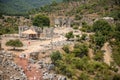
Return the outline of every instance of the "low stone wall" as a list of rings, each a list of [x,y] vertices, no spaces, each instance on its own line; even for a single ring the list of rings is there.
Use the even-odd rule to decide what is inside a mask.
[[[5,34],[0,37],[10,37],[19,38],[19,35],[17,34]]]

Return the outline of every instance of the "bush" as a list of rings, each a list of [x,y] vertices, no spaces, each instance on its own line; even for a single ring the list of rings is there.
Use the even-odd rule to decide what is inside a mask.
[[[59,51],[55,51],[57,52],[53,52],[50,57],[51,57],[52,62],[54,63],[58,60],[61,60],[62,58],[62,57]]]
[[[70,38],[74,38],[73,32],[72,31],[67,33],[66,33],[65,37],[66,37],[68,41]]]
[[[116,25],[114,35],[115,39],[119,41],[120,39],[120,23],[116,23]]]
[[[94,62],[94,66],[93,64],[95,70],[101,71],[106,70],[110,69],[109,68],[107,64],[99,62]]]
[[[84,32],[91,32],[92,31],[92,27],[85,22],[82,22],[82,26],[81,30]]]
[[[68,45],[64,45],[62,49],[67,53],[70,53],[69,46]]]
[[[82,70],[84,70],[85,66],[84,68],[84,61],[80,59],[76,59],[75,61],[75,65],[77,69]]]
[[[72,28],[77,30],[79,27],[77,26],[75,26]]]
[[[94,37],[94,42],[98,48],[101,48],[104,44],[106,39],[105,35],[104,37],[101,33],[96,33]]]
[[[80,75],[79,80],[89,80],[90,79],[88,75],[89,74],[84,73],[80,73],[82,74]]]
[[[18,32],[18,27],[14,26],[15,27],[11,26],[7,27],[2,27],[4,26],[0,25],[0,34],[10,34]]]
[[[83,17],[79,15],[75,15],[75,20],[81,20],[82,18]]]
[[[82,34],[81,39],[82,40],[86,40],[87,34]]]
[[[56,63],[56,71],[60,73],[58,74],[62,74],[65,75],[70,78],[74,75],[74,70],[71,68],[72,67],[66,64],[65,63],[65,62],[61,60],[57,60]]]
[[[94,57],[94,60],[99,61],[103,61],[103,54],[100,50],[98,53],[97,51]]]
[[[119,67],[120,65],[120,55],[119,51],[114,51],[113,54],[114,61],[118,64]]]
[[[114,75],[114,76],[112,80],[120,80],[120,74],[118,74]]]
[[[87,56],[88,50],[88,46],[85,45],[87,44],[75,44],[73,52],[74,53],[76,57],[80,57]]]
[[[112,47],[112,56],[114,60],[115,63],[119,66],[120,66],[120,42],[118,41],[114,41],[116,42],[112,41],[111,43]]]
[[[6,43],[7,47],[8,46],[14,47],[15,50],[15,47],[22,47],[23,45],[23,43],[18,39],[14,40],[10,40],[7,42]]]

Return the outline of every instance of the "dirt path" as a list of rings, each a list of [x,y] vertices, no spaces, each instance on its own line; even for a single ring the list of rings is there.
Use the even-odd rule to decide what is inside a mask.
[[[88,54],[91,59],[92,59],[94,55],[93,54],[93,50],[89,48],[89,50]]]
[[[104,53],[104,62],[109,65],[110,65],[110,63],[112,60],[111,55],[112,55],[110,47],[108,42],[106,42],[102,48],[102,50],[106,51]]]
[[[22,67],[28,79],[29,80],[43,80],[42,77],[42,72],[41,74],[42,71],[41,70],[36,68],[37,67],[33,67],[35,66],[31,64],[28,64],[28,60],[26,59],[15,58],[15,60],[16,64]],[[30,66],[29,70],[28,67],[28,66]]]

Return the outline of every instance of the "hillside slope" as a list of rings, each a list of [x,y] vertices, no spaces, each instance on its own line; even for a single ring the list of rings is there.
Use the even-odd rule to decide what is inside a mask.
[[[86,22],[91,24],[91,22],[92,22],[96,19],[102,17],[113,17],[116,21],[119,17],[120,20],[119,14],[120,16],[120,6],[119,8],[120,3],[118,3],[114,2],[118,0],[112,1],[114,0],[74,0],[76,1],[63,0],[63,3],[56,4],[46,5],[46,6],[35,9],[29,11],[29,14],[34,14],[32,15],[40,13],[46,14],[50,16],[51,21],[55,19],[56,18],[63,18],[67,17],[71,18],[77,22],[78,24],[85,21]],[[64,1],[68,1],[69,2],[64,2]],[[50,23],[53,25],[55,24]]]
[[[21,14],[19,13],[24,13],[29,10],[35,8],[48,4],[49,4],[54,0],[0,0],[0,13],[13,14],[17,14],[15,13],[19,14],[17,13]],[[56,0],[56,2],[60,2],[63,0]]]

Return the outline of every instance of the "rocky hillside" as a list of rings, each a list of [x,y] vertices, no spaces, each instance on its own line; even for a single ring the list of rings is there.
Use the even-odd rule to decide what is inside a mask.
[[[118,1],[117,3],[117,0],[112,1],[114,0],[77,0],[73,1],[69,0],[56,0],[57,2],[64,1],[61,3],[56,3],[54,0],[51,4],[43,6],[43,7],[36,8],[34,7],[38,7],[41,3],[42,5],[48,3],[49,3],[53,0],[31,0],[27,1],[23,0],[18,1],[16,0],[0,0],[0,7],[5,6],[2,8],[0,8],[0,13],[2,9],[2,13],[3,12],[8,10],[10,14],[11,13],[15,14],[17,13],[26,12],[24,11],[29,10],[28,13],[29,11],[29,15],[33,15],[41,13],[46,14],[50,17],[51,25],[54,25],[54,21],[56,18],[59,19],[63,19],[68,18],[72,19],[74,23],[71,24],[76,25],[80,25],[85,22],[88,24],[91,24],[95,19],[108,16],[111,17],[112,17],[116,20],[120,20],[120,6],[119,0]],[[0,19],[1,24],[0,25],[7,27],[11,22],[8,23],[9,20],[6,20],[7,18],[1,16],[1,21]],[[23,20],[19,22],[19,19],[16,18],[14,21],[18,20],[17,21],[20,23],[18,24],[17,25],[21,24],[25,24],[22,22],[24,22]],[[30,23],[29,25],[31,25],[31,20],[30,20],[29,16],[25,16],[29,19],[28,20]],[[28,9],[34,8],[36,9],[34,9],[30,10]],[[29,7],[28,5],[29,3]],[[21,9],[20,7],[21,5]],[[16,22],[15,24],[16,26]],[[6,8],[7,7],[9,8]],[[5,24],[2,24],[3,23]]]
[[[66,17],[70,17],[76,20],[76,22],[85,21],[89,22],[93,21],[97,18],[109,16],[110,17],[112,17],[117,20],[119,17],[120,19],[120,5],[119,7],[120,3],[119,0],[113,0],[115,1],[111,0],[73,0],[75,1],[67,0],[63,0],[63,3],[55,4],[48,5],[46,6],[31,10],[30,12],[29,10],[29,13],[34,15],[35,14],[40,13],[44,13],[49,15],[52,21],[55,18],[62,17],[62,18]]]

